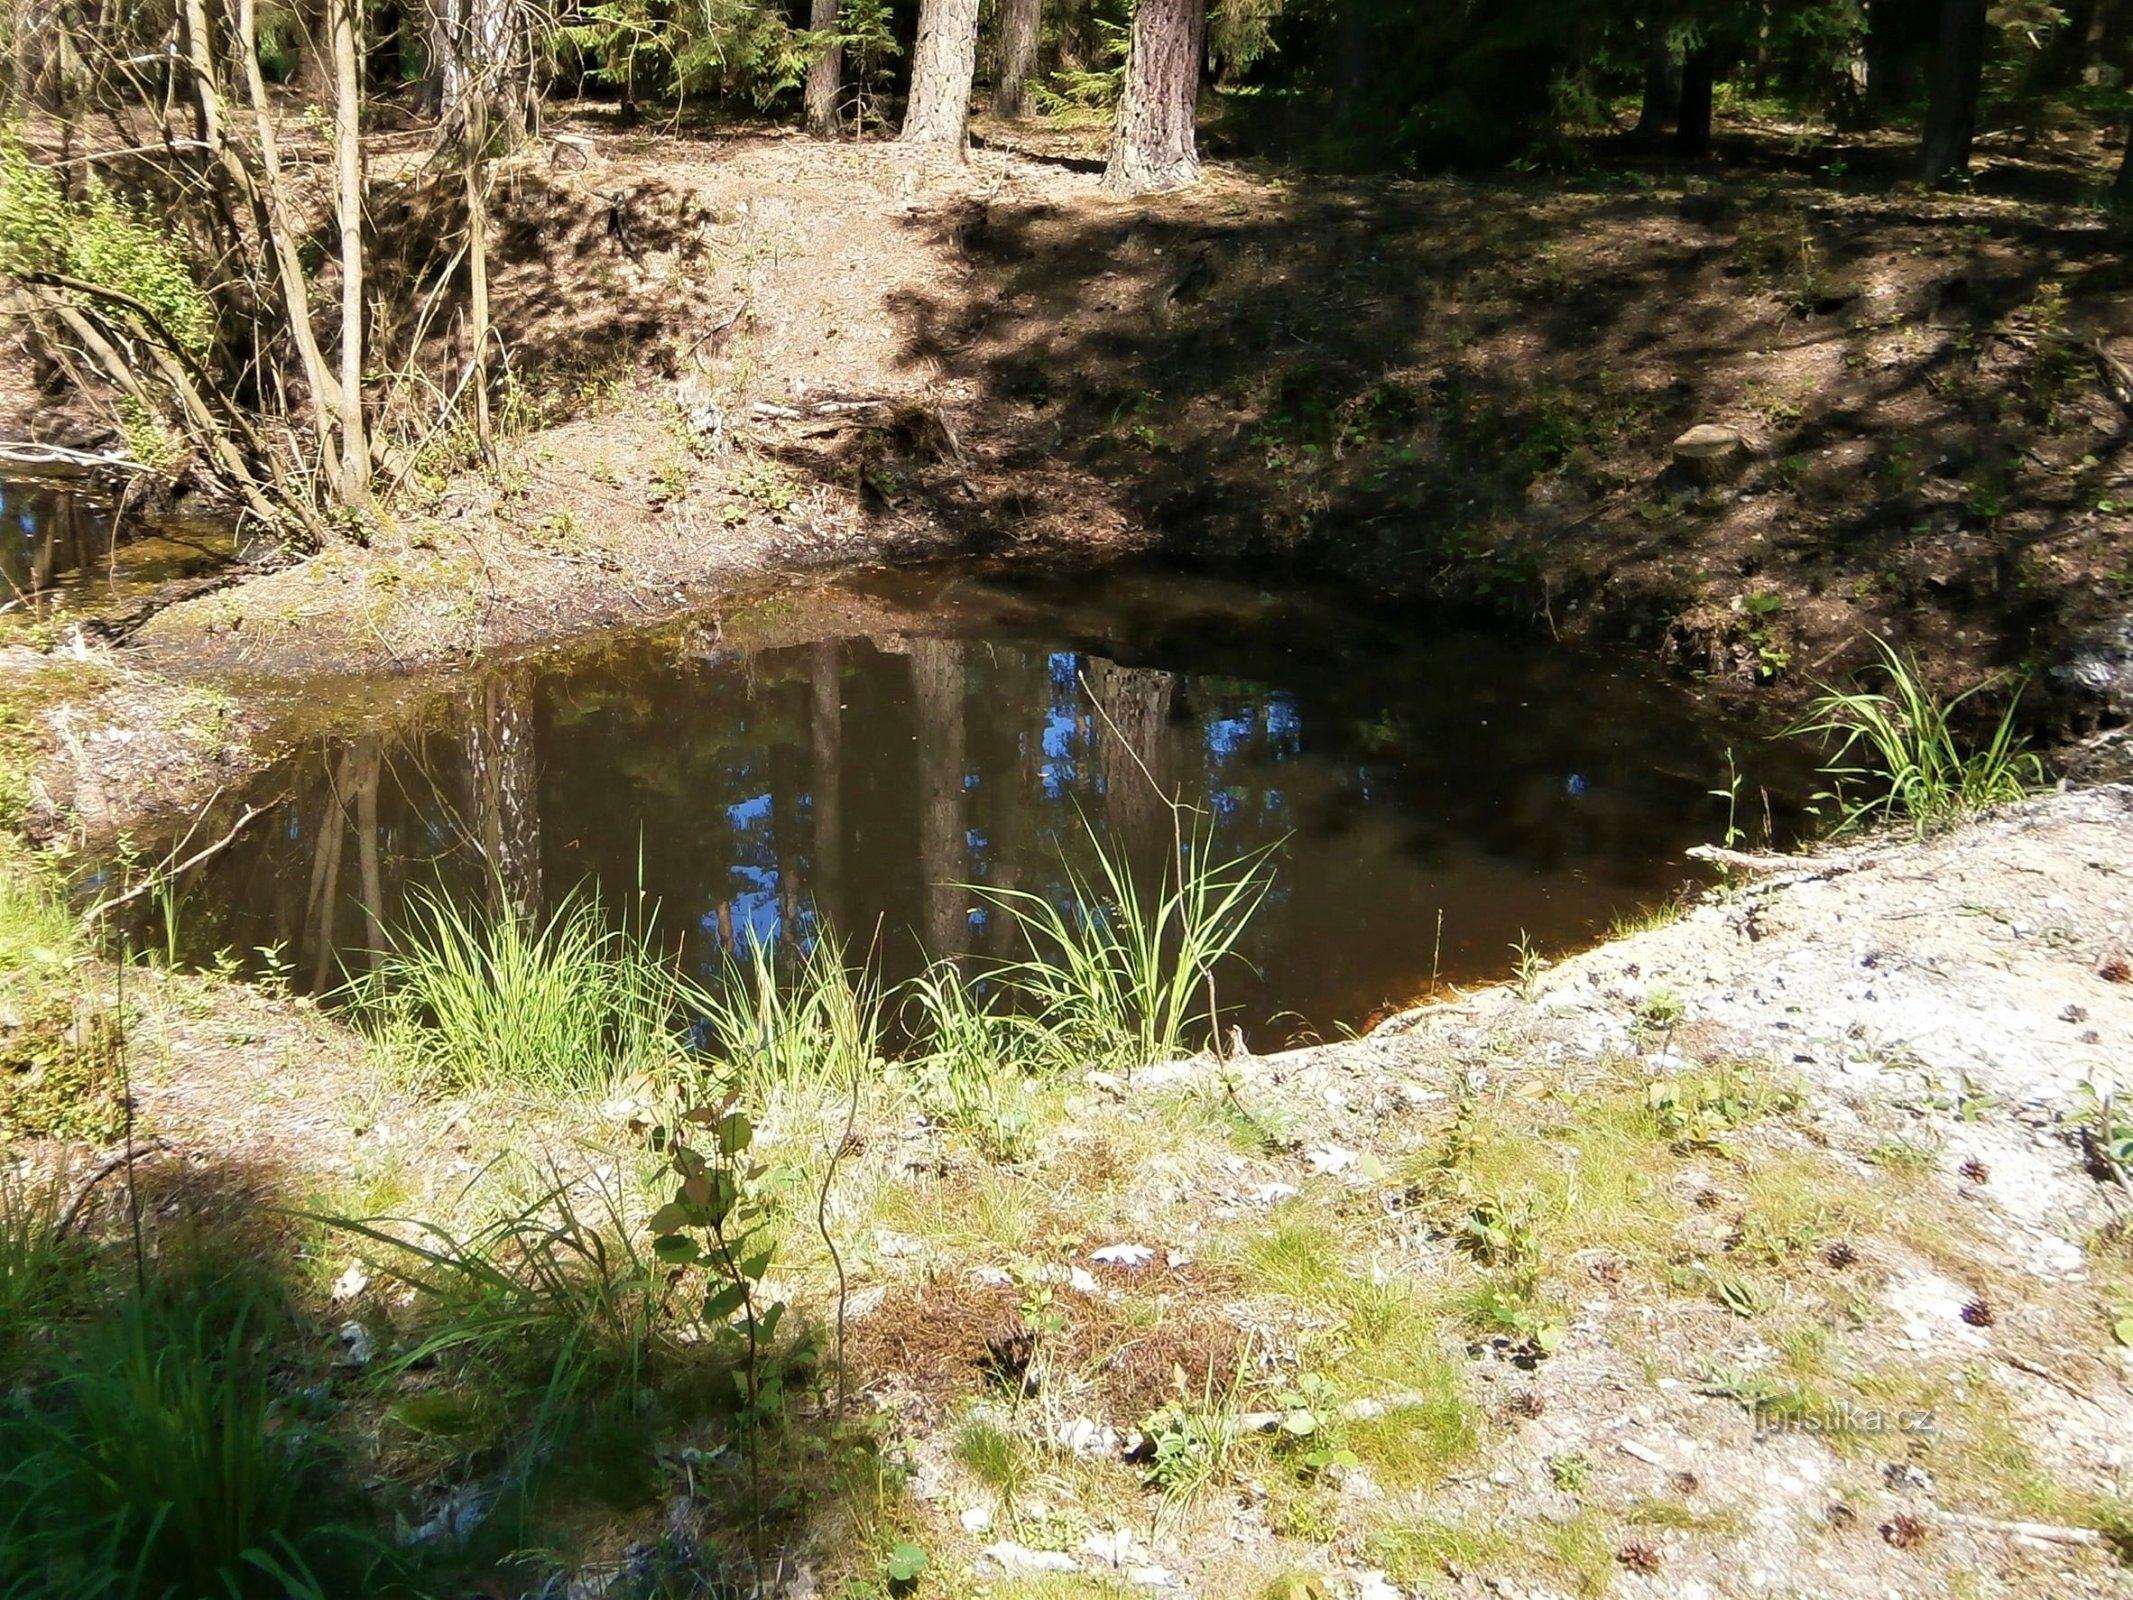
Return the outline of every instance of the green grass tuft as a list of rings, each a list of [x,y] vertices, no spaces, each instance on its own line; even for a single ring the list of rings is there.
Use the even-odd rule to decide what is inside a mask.
[[[1822,772],[1834,784],[1830,797],[1840,806],[1839,833],[1879,820],[1908,819],[1922,830],[2022,798],[2047,781],[2042,759],[2026,749],[2015,722],[2022,685],[2019,681],[1985,745],[1969,749],[1954,725],[1960,707],[1999,680],[1990,680],[1944,702],[1925,684],[1917,662],[1876,636],[1877,670],[1887,680],[1885,689],[1828,690],[1811,704],[1806,718],[1789,732],[1818,735],[1837,744]]]
[[[573,893],[539,925],[509,913],[489,917],[430,894],[418,898],[414,914],[373,972],[352,979],[345,990],[357,1016],[416,1077],[445,1088],[505,1087],[557,1093],[601,1088],[620,1076],[657,1067],[683,1053],[680,1020],[701,997],[658,953],[648,931],[607,927],[598,899]]]

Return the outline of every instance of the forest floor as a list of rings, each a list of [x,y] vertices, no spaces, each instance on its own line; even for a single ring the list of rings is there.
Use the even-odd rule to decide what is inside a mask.
[[[220,777],[189,754],[218,736],[159,742],[164,675],[232,692],[248,738],[327,678],[403,674],[718,602],[733,587],[809,566],[954,553],[1083,560],[1154,546],[1189,561],[1345,582],[1361,603],[1449,603],[1555,636],[1614,640],[1781,712],[1865,657],[1869,631],[1899,640],[1951,691],[2002,668],[2030,669],[2036,721],[2072,738],[2133,716],[2133,276],[2122,233],[2081,196],[2105,156],[2048,138],[1988,153],[1974,194],[1890,192],[1884,152],[1771,125],[1742,129],[1701,166],[1636,161],[1603,144],[1584,175],[1498,181],[1331,179],[1218,161],[1199,190],[1125,205],[1100,195],[1089,130],[985,126],[966,166],[879,143],[828,145],[759,129],[681,135],[611,129],[591,111],[564,121],[587,141],[519,159],[500,199],[496,311],[513,363],[499,460],[477,471],[457,434],[387,463],[395,494],[364,545],[350,544],[166,608],[106,664],[147,674],[128,746],[153,797],[195,798]],[[1670,441],[1699,423],[1737,428],[1753,453],[1735,482],[1699,487],[1670,470]],[[394,187],[416,157],[385,140],[373,158],[381,249],[415,252],[436,221]],[[16,374],[5,409],[50,434],[90,427]],[[68,636],[64,617],[16,623],[36,648]],[[21,743],[50,753],[61,741],[34,719]]]
[[[2133,789],[2047,796],[1922,843],[1886,840],[1792,862],[1587,954],[1404,1015],[1344,1045],[994,1086],[1028,1121],[1014,1152],[915,1104],[892,1073],[861,1091],[788,1083],[761,1104],[755,1156],[799,1174],[779,1212],[775,1291],[842,1361],[842,1423],[802,1405],[771,1456],[775,1596],[877,1596],[885,1551],[915,1542],[930,1558],[918,1595],[1063,1596],[2079,1596],[2133,1593],[2122,1559],[2133,1544],[2133,1257],[2116,1091],[2133,1037]],[[560,1099],[418,1092],[362,1039],[312,1006],[205,977],[132,969],[124,981],[141,1203],[159,1249],[226,1229],[287,1269],[316,1342],[281,1357],[284,1383],[330,1399],[364,1481],[412,1526],[484,1514],[509,1463],[474,1422],[440,1433],[415,1419],[451,1406],[451,1364],[367,1386],[360,1365],[418,1335],[392,1250],[291,1225],[291,1213],[420,1217],[462,1238],[560,1181],[582,1217],[639,1221],[660,1196],[646,1087]],[[624,1595],[710,1579],[735,1533],[734,1458],[715,1423],[676,1421],[631,1421],[632,1465],[596,1436],[541,1500],[535,1545],[482,1591]],[[112,1007],[114,968],[29,973]],[[84,1213],[123,1252],[123,1185],[106,1182]],[[9,1029],[40,1013],[13,989]]]

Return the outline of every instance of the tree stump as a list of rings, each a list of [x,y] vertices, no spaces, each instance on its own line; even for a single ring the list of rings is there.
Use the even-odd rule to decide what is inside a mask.
[[[1688,481],[1703,485],[1714,485],[1731,481],[1739,476],[1753,456],[1753,451],[1739,430],[1721,425],[1706,424],[1691,428],[1672,441],[1672,459],[1675,472]]]

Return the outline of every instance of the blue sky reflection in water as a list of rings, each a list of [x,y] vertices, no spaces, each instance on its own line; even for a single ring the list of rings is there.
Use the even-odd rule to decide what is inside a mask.
[[[619,907],[643,885],[699,970],[750,940],[806,945],[827,923],[863,945],[879,923],[890,975],[908,974],[927,951],[1012,955],[1012,924],[960,883],[1063,894],[1062,857],[1088,862],[1085,822],[1151,876],[1170,853],[1169,792],[1203,810],[1224,855],[1277,844],[1275,883],[1226,992],[1256,1043],[1356,1024],[1425,987],[1434,963],[1448,981],[1499,975],[1522,932],[1546,950],[1574,945],[1685,880],[1684,849],[1722,832],[1727,738],[1680,689],[1606,657],[1428,622],[1358,616],[1328,602],[1149,572],[993,583],[932,573],[858,580],[718,630],[698,624],[502,671],[443,699],[414,723],[304,751],[256,791],[290,791],[277,813],[186,885],[183,937],[198,952],[283,944],[302,983],[329,982],[341,961],[360,966],[418,884],[481,895],[492,868],[514,903],[543,909],[588,879]],[[743,650],[726,641],[768,635],[780,642]]]

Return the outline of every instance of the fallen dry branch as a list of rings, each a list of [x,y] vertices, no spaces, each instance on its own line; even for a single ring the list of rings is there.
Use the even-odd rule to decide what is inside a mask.
[[[157,871],[132,888],[99,901],[80,915],[80,925],[86,928],[110,910],[138,898],[163,882],[176,877],[211,858],[232,844],[249,824],[286,796],[277,796],[272,800],[247,808],[221,838],[179,863]]]
[[[70,1231],[98,1185],[115,1172],[151,1155],[169,1149],[169,1141],[160,1136],[107,1153],[95,1164],[76,1192],[54,1228],[55,1235],[63,1236]]]

